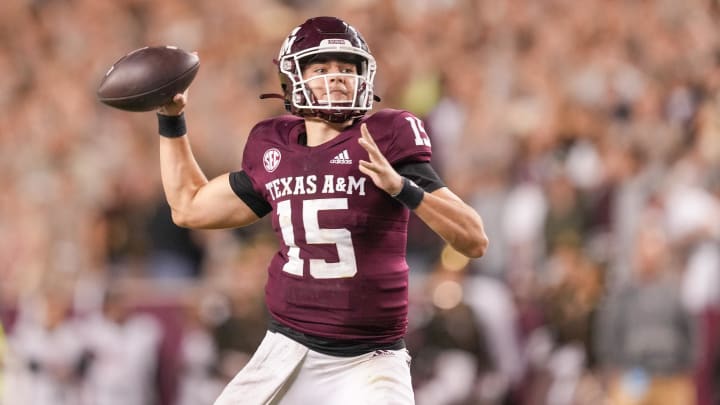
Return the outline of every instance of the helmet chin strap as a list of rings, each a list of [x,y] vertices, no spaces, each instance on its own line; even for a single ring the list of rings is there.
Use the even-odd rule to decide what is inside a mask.
[[[286,98],[282,95],[277,93],[264,93],[259,96],[260,100],[265,99],[269,99],[271,98],[280,99],[284,100]]]
[[[286,111],[291,112],[291,106],[290,101],[286,99],[283,95],[276,93],[264,93],[259,96],[260,100],[274,98],[283,100],[284,104],[284,107]]]

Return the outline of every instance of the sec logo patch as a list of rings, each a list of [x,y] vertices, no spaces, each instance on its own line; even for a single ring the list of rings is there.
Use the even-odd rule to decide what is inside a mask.
[[[272,148],[265,151],[263,158],[264,167],[267,172],[271,172],[275,171],[279,164],[281,159],[281,154],[279,150],[275,148]]]

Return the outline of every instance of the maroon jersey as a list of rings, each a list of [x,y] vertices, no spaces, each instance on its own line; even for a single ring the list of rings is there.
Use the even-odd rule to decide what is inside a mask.
[[[266,199],[272,208],[272,226],[280,241],[280,249],[271,261],[266,289],[266,301],[269,311],[281,324],[307,334],[323,338],[389,343],[401,338],[406,333],[408,301],[408,266],[405,259],[409,211],[359,171],[359,160],[369,160],[367,152],[359,145],[360,123],[365,122],[378,147],[391,164],[410,162],[429,162],[431,157],[430,141],[420,120],[408,112],[393,110],[382,110],[348,128],[331,141],[315,147],[303,146],[299,140],[305,130],[304,119],[288,115],[259,122],[251,132],[245,148],[242,167],[252,181],[254,189]]]

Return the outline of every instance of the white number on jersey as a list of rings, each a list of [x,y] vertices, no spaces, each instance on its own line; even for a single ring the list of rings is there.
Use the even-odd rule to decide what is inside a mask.
[[[335,263],[329,263],[323,259],[309,259],[309,272],[315,279],[348,278],[353,277],[357,272],[357,265],[350,231],[344,228],[320,228],[318,218],[319,211],[347,209],[348,202],[346,198],[332,198],[328,199],[303,200],[302,216],[307,244],[333,244],[337,247],[339,261]],[[277,213],[284,243],[288,248],[288,260],[283,267],[283,271],[299,276],[303,276],[303,269],[304,261],[299,256],[300,250],[295,241],[295,235],[292,223],[292,211],[289,199],[277,204]]]
[[[426,146],[431,146],[431,142],[429,137],[425,130],[423,122],[419,118],[412,116],[414,117],[404,117],[409,122],[415,137],[415,144],[419,146],[425,145]]]

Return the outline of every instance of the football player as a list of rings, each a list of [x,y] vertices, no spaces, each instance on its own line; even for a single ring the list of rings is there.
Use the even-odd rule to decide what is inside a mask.
[[[410,357],[403,342],[408,316],[408,266],[405,258],[408,219],[411,211],[457,250],[470,257],[481,257],[489,244],[479,215],[446,187],[431,166],[431,143],[421,120],[408,112],[385,109],[366,116],[376,98],[372,88],[377,65],[360,33],[342,20],[331,17],[311,18],[293,30],[283,44],[277,59],[282,93],[260,96],[281,98],[290,114],[264,120],[252,129],[243,154],[242,169],[208,181],[192,155],[183,113],[188,93],[180,94],[158,111],[162,181],[176,224],[193,228],[231,228],[250,224],[269,214],[281,246],[269,265],[265,299],[272,319],[267,334],[250,361],[225,388],[215,404],[414,404],[409,367]]]

